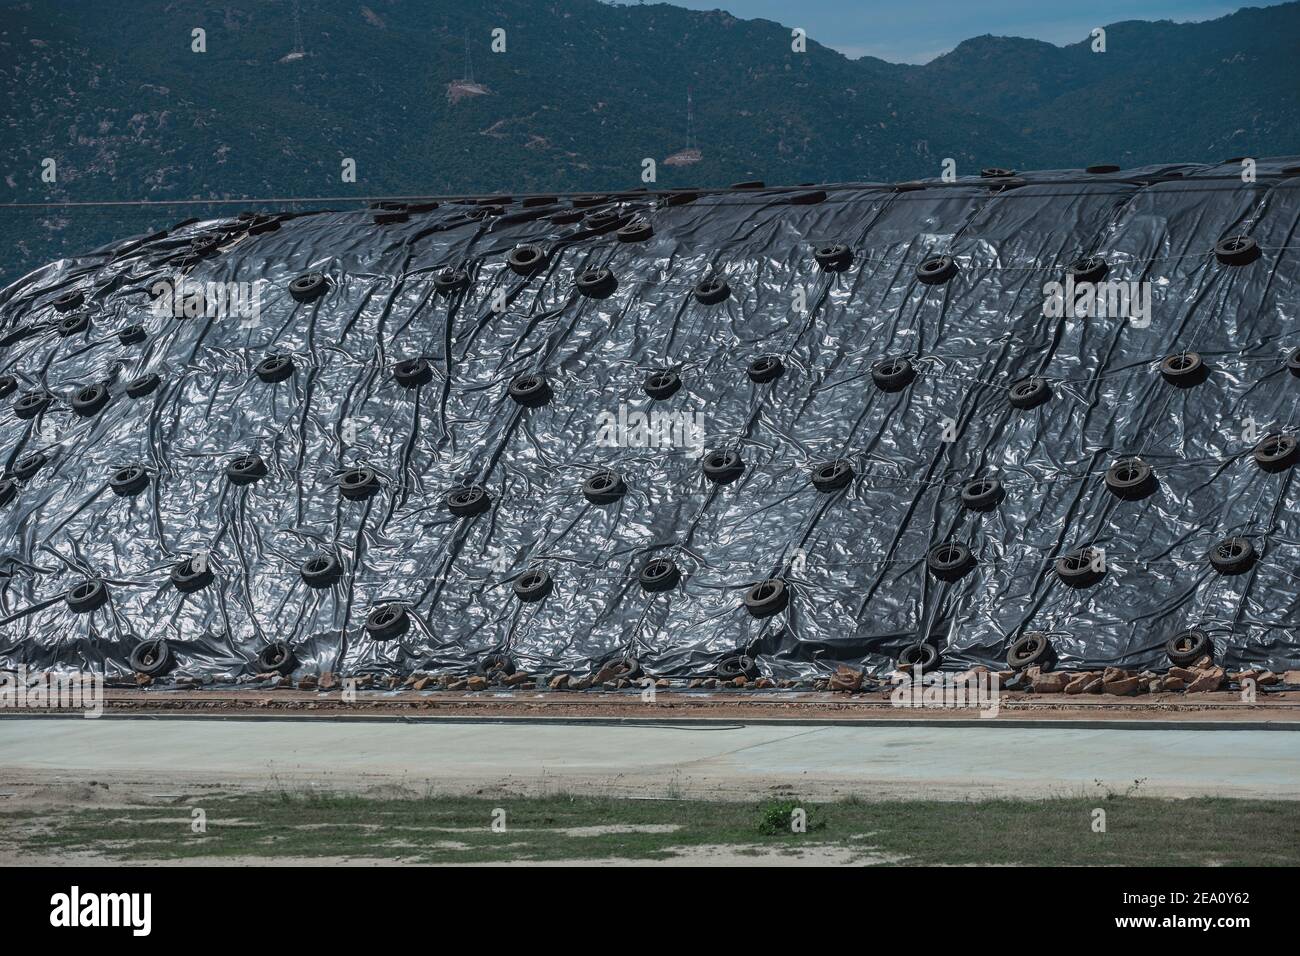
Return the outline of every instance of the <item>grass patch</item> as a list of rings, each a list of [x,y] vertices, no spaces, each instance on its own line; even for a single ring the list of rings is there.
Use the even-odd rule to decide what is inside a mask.
[[[838,862],[895,860],[909,864],[1106,865],[1297,865],[1300,853],[1290,835],[1300,830],[1300,802],[1203,798],[1172,800],[1117,794],[1043,800],[840,802],[815,804],[793,800],[759,803],[621,799],[568,795],[527,798],[426,797],[415,799],[379,799],[359,796],[279,793],[196,800],[167,806],[0,813],[0,843],[55,860],[63,851],[91,851],[113,860],[250,857],[328,857],[373,858],[423,863],[627,859],[653,861],[723,847],[748,858],[827,852]],[[192,832],[193,808],[206,813],[206,832]],[[792,813],[806,812],[806,832],[791,832]],[[1105,833],[1093,830],[1098,808],[1105,811]]]

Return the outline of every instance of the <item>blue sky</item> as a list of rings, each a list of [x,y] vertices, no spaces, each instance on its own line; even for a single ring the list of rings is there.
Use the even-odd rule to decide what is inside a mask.
[[[1218,18],[1246,6],[1272,6],[1270,0],[1256,0],[1252,3],[1216,2],[1212,0],[1091,0],[1087,3],[1056,0],[888,0],[667,0],[672,4],[698,10],[723,9],[743,19],[761,18],[806,29],[810,37],[849,56],[871,55],[893,62],[924,63],[956,46],[963,39],[984,34],[1026,37],[1060,45],[1084,40],[1093,27],[1125,20],[1152,20],[1197,21]]]

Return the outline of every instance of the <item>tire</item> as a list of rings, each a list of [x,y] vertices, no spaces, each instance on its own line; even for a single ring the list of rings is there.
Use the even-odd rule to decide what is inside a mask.
[[[282,354],[275,354],[264,358],[256,367],[256,375],[262,382],[272,384],[281,382],[291,377],[295,367],[292,357]]]
[[[765,182],[761,180],[752,180],[748,181],[742,181],[731,184],[728,188],[734,190],[748,190],[761,189],[765,188]]]
[[[658,401],[664,400],[670,397],[680,389],[682,383],[678,373],[668,369],[652,372],[644,381],[642,387],[644,392],[652,399]]]
[[[1125,500],[1139,500],[1149,496],[1155,491],[1157,484],[1153,469],[1139,457],[1128,457],[1117,460],[1106,472],[1105,481],[1107,489],[1118,497]]]
[[[1032,376],[1019,380],[1011,385],[1008,392],[1008,402],[1012,407],[1023,410],[1032,409],[1044,403],[1050,399],[1052,393],[1050,387],[1044,378],[1037,376]]]
[[[360,466],[349,469],[341,474],[337,480],[340,493],[345,499],[355,501],[367,500],[380,490],[380,483],[377,473],[371,468],[367,466]]]
[[[78,390],[72,398],[71,406],[75,414],[81,417],[92,417],[100,412],[108,403],[111,397],[107,387],[102,383],[94,383]]]
[[[653,236],[653,229],[649,222],[642,218],[635,218],[617,230],[616,237],[620,242],[633,243],[647,241]]]
[[[853,259],[852,251],[845,244],[833,244],[818,247],[813,254],[817,263],[823,271],[832,272],[843,272],[851,266]]]
[[[429,383],[433,378],[433,371],[429,362],[424,357],[412,358],[395,364],[393,371],[393,376],[398,385],[406,389],[415,389]]]
[[[552,579],[548,572],[540,568],[531,568],[515,580],[513,587],[515,593],[519,600],[528,603],[538,602],[544,599],[552,592],[554,584]]]
[[[76,585],[66,593],[65,600],[69,608],[73,613],[82,614],[89,613],[104,605],[109,600],[109,593],[103,582],[98,580],[86,580]]]
[[[70,290],[61,294],[53,299],[52,304],[56,311],[63,313],[79,306],[84,302],[84,296],[82,292],[78,290]]]
[[[491,506],[492,500],[485,488],[481,485],[475,485],[456,487],[446,495],[446,505],[449,512],[456,517],[471,517],[487,511]]]
[[[587,269],[580,272],[575,276],[575,286],[578,292],[585,297],[600,300],[608,298],[616,291],[618,284],[616,278],[610,269],[603,268]]]
[[[192,256],[199,258],[205,258],[214,254],[218,251],[220,244],[220,239],[212,235],[202,235],[192,239],[189,245],[189,251]]]
[[[916,267],[916,278],[924,284],[935,285],[946,283],[958,273],[958,267],[952,257],[947,255],[942,255],[925,260]]]
[[[1165,646],[1166,654],[1172,664],[1179,667],[1188,667],[1207,655],[1213,656],[1213,643],[1206,632],[1193,628],[1183,630],[1168,640]]]
[[[885,392],[896,392],[902,390],[915,379],[915,369],[909,358],[905,356],[894,356],[884,358],[874,363],[871,368],[871,376],[876,387]]]
[[[1190,351],[1168,355],[1160,362],[1160,374],[1170,384],[1180,388],[1188,388],[1202,383],[1208,375],[1208,369],[1197,352]]]
[[[703,471],[706,478],[713,483],[723,485],[731,483],[741,476],[744,470],[744,463],[739,453],[734,451],[714,451],[705,457],[703,465]]]
[[[939,580],[949,582],[957,581],[974,568],[976,561],[968,546],[959,542],[947,541],[932,547],[927,554],[926,562],[929,572]]]
[[[1291,352],[1286,361],[1286,367],[1290,374],[1296,377],[1300,377],[1300,348],[1297,348]]]
[[[126,385],[125,392],[129,398],[136,399],[145,397],[155,391],[161,383],[161,377],[154,373],[147,373],[134,379]]]
[[[13,412],[17,418],[26,420],[34,418],[41,413],[47,410],[53,402],[54,396],[46,391],[32,391],[22,395],[13,405]]]
[[[135,324],[121,329],[118,333],[118,338],[121,345],[128,346],[139,344],[145,341],[147,337],[146,329],[141,325]]]
[[[722,658],[715,667],[715,673],[718,679],[725,681],[733,681],[738,677],[742,676],[749,680],[756,679],[760,674],[755,661],[749,655],[741,654],[733,654]]]
[[[1214,253],[1219,262],[1226,265],[1239,266],[1248,264],[1259,258],[1261,252],[1257,242],[1250,236],[1239,235],[1221,239],[1215,246]]]
[[[1054,648],[1046,635],[1038,632],[1031,632],[1023,635],[1012,643],[1008,651],[1006,661],[1008,668],[1013,671],[1020,671],[1032,666],[1039,666],[1045,668],[1054,660]]]
[[[197,567],[192,557],[184,560],[173,566],[170,573],[170,581],[177,590],[184,594],[194,593],[205,588],[214,582],[214,576],[209,565],[205,562],[201,568]]]
[[[765,618],[781,612],[787,607],[789,600],[789,591],[784,581],[779,578],[772,578],[754,584],[744,593],[743,602],[747,611],[755,618]]]
[[[308,272],[295,277],[288,285],[289,293],[294,300],[303,303],[310,302],[324,295],[328,288],[328,281],[320,272]]]
[[[969,480],[963,485],[960,494],[963,507],[969,510],[980,512],[993,511],[1005,496],[1004,487],[999,479],[988,477],[978,477]]]
[[[546,405],[550,400],[552,393],[545,376],[540,373],[525,373],[514,378],[509,385],[508,392],[510,398],[523,407],[534,408]]]
[[[811,480],[815,489],[821,492],[828,493],[840,490],[848,486],[854,479],[855,473],[850,463],[844,458],[815,465],[812,470]]]
[[[150,480],[149,473],[140,465],[129,465],[115,470],[110,477],[109,486],[114,494],[121,497],[133,497],[143,491],[148,487]]]
[[[32,452],[19,459],[12,465],[11,476],[20,481],[27,481],[40,471],[48,461],[47,456],[40,452]]]
[[[0,375],[0,398],[5,398],[17,390],[18,386],[18,382],[16,378],[11,375]]]
[[[235,458],[228,462],[225,468],[225,476],[230,483],[237,486],[243,486],[251,484],[268,475],[268,469],[263,459],[257,454],[249,453]]]
[[[410,620],[408,612],[402,605],[393,603],[384,603],[371,610],[364,626],[368,636],[374,641],[386,641],[398,639],[410,629]]]
[[[343,575],[343,567],[336,555],[326,552],[322,552],[312,556],[305,561],[300,569],[300,576],[306,585],[312,589],[323,590],[332,587]]]
[[[444,296],[448,296],[467,287],[469,283],[468,275],[464,270],[452,267],[445,267],[435,276],[434,285],[436,293]]]
[[[747,370],[748,377],[756,384],[765,384],[774,381],[784,373],[784,365],[780,358],[776,356],[769,355],[760,357],[751,362]]]
[[[1108,174],[1120,171],[1120,166],[1112,164],[1094,164],[1085,168],[1086,173],[1094,175]]]
[[[517,274],[524,277],[529,277],[542,269],[546,262],[546,256],[540,246],[529,244],[525,244],[517,247],[511,251],[507,258],[507,266]]]
[[[159,677],[172,670],[176,662],[167,642],[162,639],[150,639],[137,644],[130,654],[129,664],[133,671],[151,677]]]
[[[1105,571],[1094,567],[1094,553],[1092,547],[1084,546],[1073,550],[1056,559],[1054,566],[1058,577],[1063,583],[1072,588],[1080,588],[1089,587],[1104,578]]]
[[[58,335],[65,338],[84,332],[90,327],[89,317],[83,313],[68,316],[61,320],[56,328]]]
[[[517,669],[516,665],[512,658],[506,653],[495,652],[484,655],[478,662],[477,668],[480,673],[486,676],[497,674],[508,676],[515,674]]]
[[[1010,169],[995,167],[988,167],[980,170],[980,176],[984,178],[1003,178],[1010,177],[1015,175],[1015,171]]]
[[[790,195],[787,202],[792,205],[813,205],[822,203],[826,200],[827,194],[822,190],[811,190]]]
[[[1080,259],[1069,266],[1067,273],[1077,283],[1085,282],[1090,283],[1098,283],[1107,275],[1109,268],[1107,261],[1099,255],[1091,255]]]
[[[10,503],[17,496],[17,484],[13,479],[7,478],[0,478],[0,508]]]
[[[1295,437],[1287,434],[1276,433],[1265,436],[1256,446],[1252,454],[1252,458],[1260,469],[1271,473],[1283,471],[1292,466],[1297,459],[1297,441]]]
[[[716,277],[711,277],[701,281],[695,286],[693,293],[696,299],[703,304],[709,305],[721,303],[731,296],[731,290],[729,284],[723,279]]]
[[[256,661],[261,673],[278,673],[286,676],[292,673],[297,666],[298,662],[294,651],[285,642],[274,642],[265,647],[258,653]]]
[[[907,669],[914,674],[918,668],[924,673],[931,671],[939,665],[941,658],[937,648],[930,644],[923,642],[918,642],[907,647],[900,653],[896,665],[898,669]]]
[[[1234,536],[1223,539],[1210,550],[1208,557],[1213,568],[1219,573],[1226,576],[1241,574],[1252,568],[1257,559],[1257,553],[1252,543],[1244,537]]]
[[[644,564],[638,576],[639,584],[645,591],[655,593],[670,590],[675,587],[680,580],[680,571],[674,562],[668,558],[661,557],[652,559]]]
[[[618,501],[626,493],[627,489],[623,479],[617,474],[608,470],[598,472],[587,479],[582,486],[582,494],[590,503],[598,505],[605,505]]]

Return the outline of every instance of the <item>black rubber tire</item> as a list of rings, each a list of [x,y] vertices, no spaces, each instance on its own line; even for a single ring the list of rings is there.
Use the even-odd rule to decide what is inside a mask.
[[[670,590],[675,587],[680,580],[680,571],[676,564],[671,559],[664,557],[658,557],[647,561],[642,567],[638,575],[640,586],[647,592],[660,592]]]
[[[188,248],[191,255],[198,258],[205,258],[216,253],[220,244],[220,240],[217,236],[209,235],[200,235],[191,240]]]
[[[492,501],[491,497],[482,485],[475,484],[467,486],[460,486],[452,489],[446,496],[446,507],[451,514],[458,517],[470,517],[483,513],[491,507]]]
[[[558,201],[558,197],[553,195],[541,195],[525,197],[520,201],[521,208],[532,208],[549,205],[555,205]]]
[[[915,674],[918,667],[922,673],[931,671],[939,665],[941,658],[937,648],[928,643],[920,642],[908,646],[901,652],[895,665],[900,669],[906,669],[911,673]]]
[[[825,191],[819,189],[796,193],[789,195],[787,202],[793,205],[813,205],[822,203],[827,199],[827,195]]]
[[[1090,283],[1098,283],[1108,274],[1109,266],[1106,260],[1100,255],[1090,255],[1077,260],[1068,267],[1067,274],[1077,283],[1085,282]]]
[[[477,664],[477,669],[480,674],[487,676],[492,676],[497,674],[508,676],[515,674],[517,670],[515,662],[509,654],[502,652],[492,652],[481,657]]]
[[[7,478],[0,478],[0,507],[5,506],[17,496],[17,484],[13,479]]]
[[[1297,461],[1297,440],[1292,434],[1274,433],[1265,436],[1255,447],[1252,454],[1253,460],[1260,469],[1272,473],[1283,471],[1292,466]]]
[[[1172,665],[1187,668],[1209,654],[1212,658],[1214,651],[1213,643],[1208,634],[1200,629],[1191,628],[1178,632],[1166,642],[1165,651]]]
[[[732,291],[727,281],[718,277],[711,277],[700,281],[694,288],[693,293],[696,299],[703,304],[709,305],[721,303],[730,297]]]
[[[765,182],[761,180],[751,180],[747,181],[742,181],[731,184],[728,188],[734,190],[748,190],[761,189],[765,188]]]
[[[635,243],[649,240],[653,235],[653,229],[650,223],[643,218],[638,217],[633,219],[617,230],[616,237],[620,242],[629,243]]]
[[[297,276],[289,282],[288,287],[291,297],[295,300],[303,303],[310,302],[325,294],[328,288],[328,282],[324,275],[318,272],[309,272]]]
[[[155,391],[161,383],[161,377],[155,373],[147,373],[138,377],[127,384],[125,391],[128,397],[134,399],[143,398]]]
[[[86,331],[90,326],[89,316],[83,313],[79,313],[74,315],[70,315],[61,320],[56,328],[60,337],[69,337]]]
[[[358,501],[365,500],[371,497],[380,490],[380,481],[377,473],[371,468],[367,466],[356,466],[345,471],[338,477],[337,482],[340,493],[347,500]]]
[[[97,414],[109,403],[111,396],[107,387],[104,383],[93,383],[77,390],[71,401],[71,406],[74,413],[81,417],[91,417]]]
[[[714,672],[719,680],[730,682],[742,676],[749,680],[757,679],[760,673],[755,661],[749,655],[741,654],[732,654],[721,659],[715,666]]]
[[[13,410],[16,417],[20,419],[32,419],[48,409],[54,400],[54,396],[46,391],[38,390],[25,393],[14,403]]]
[[[187,558],[173,566],[169,575],[171,583],[179,592],[187,594],[196,592],[210,585],[215,580],[209,563],[204,563],[201,570],[194,565],[194,558]]]
[[[78,290],[69,290],[52,299],[52,304],[56,311],[61,313],[66,312],[81,305],[84,301],[84,296],[82,292]]]
[[[433,379],[433,368],[424,356],[398,362],[393,369],[393,376],[398,385],[406,389],[415,389],[427,384]]]
[[[287,643],[281,642],[273,642],[265,647],[257,654],[256,661],[260,673],[277,673],[286,676],[292,673],[297,666],[298,662],[295,653]]]
[[[1261,251],[1256,240],[1249,236],[1239,235],[1224,238],[1217,242],[1214,251],[1215,255],[1219,262],[1226,265],[1239,266],[1249,264],[1260,257]]]
[[[1010,645],[1006,659],[1007,667],[1013,671],[1020,671],[1032,666],[1038,666],[1046,669],[1055,659],[1054,649],[1047,635],[1037,632],[1025,633]]]
[[[690,190],[680,190],[673,192],[667,193],[663,199],[664,204],[669,207],[673,207],[690,204],[696,201],[699,197],[699,192]]]
[[[143,325],[134,324],[121,329],[118,333],[118,338],[121,345],[128,346],[139,344],[145,341],[147,337],[147,333]]]
[[[1005,488],[1000,480],[990,477],[976,477],[969,480],[963,484],[960,494],[963,507],[969,510],[980,512],[986,512],[994,510],[1005,497]]]
[[[512,587],[519,600],[528,603],[538,602],[546,598],[553,591],[554,583],[548,572],[541,568],[530,568],[517,578]]]
[[[766,355],[753,360],[747,368],[747,375],[754,383],[761,384],[769,383],[782,376],[785,367],[781,359],[773,355]]]
[[[570,201],[573,208],[578,209],[585,209],[597,207],[609,201],[609,197],[597,194],[573,196]]]
[[[249,225],[247,230],[250,235],[257,235],[276,231],[281,228],[281,223],[279,219],[268,215],[258,214],[253,217]]]
[[[541,247],[533,244],[524,244],[512,249],[507,258],[507,264],[510,269],[520,276],[527,277],[531,276],[542,269],[546,263],[546,256]]]
[[[300,577],[309,588],[321,590],[330,588],[342,577],[344,569],[342,564],[336,555],[328,552],[320,552],[308,558],[300,568]]]
[[[1210,551],[1208,556],[1212,566],[1218,573],[1228,576],[1240,574],[1250,570],[1257,560],[1257,552],[1250,540],[1239,536],[1232,536],[1219,541]]]
[[[20,481],[27,481],[40,471],[48,461],[47,456],[40,452],[31,452],[18,459],[11,468],[11,476]]]
[[[398,639],[410,629],[410,618],[406,608],[399,604],[385,603],[374,608],[369,612],[364,627],[370,639],[376,641],[388,641]]]
[[[134,672],[151,677],[160,677],[172,670],[176,662],[168,643],[162,639],[150,639],[139,642],[129,655],[129,665]]]
[[[841,459],[831,461],[825,462],[813,466],[811,480],[815,489],[821,492],[830,493],[840,490],[851,484],[856,474],[849,461]]]
[[[926,564],[931,575],[942,581],[952,582],[960,579],[975,567],[976,561],[969,547],[961,542],[946,541],[932,547],[927,553]]]
[[[389,209],[378,211],[373,214],[373,222],[377,225],[385,225],[405,223],[409,220],[409,213],[404,209]]]
[[[17,390],[19,384],[17,380],[13,375],[0,375],[0,399],[5,398]]]
[[[531,372],[522,374],[514,378],[509,385],[508,392],[510,398],[523,407],[534,408],[546,405],[552,396],[552,392],[544,375],[538,372]]]
[[[1286,369],[1294,376],[1300,378],[1300,348],[1295,348],[1289,355],[1286,361]]]
[[[67,591],[65,598],[66,604],[73,613],[81,614],[90,613],[107,603],[109,596],[107,588],[101,580],[84,580]]]
[[[875,362],[871,368],[871,376],[876,387],[886,392],[896,392],[902,390],[914,380],[916,373],[915,367],[907,356],[889,356]]]
[[[1096,175],[1113,173],[1120,171],[1120,166],[1112,164],[1094,164],[1085,168],[1085,173]]]
[[[273,354],[263,359],[256,367],[256,375],[263,382],[272,384],[281,382],[292,377],[295,367],[292,357],[285,354]]]
[[[115,470],[110,477],[109,486],[114,494],[121,497],[133,497],[146,489],[150,482],[150,474],[140,465],[129,465]]]
[[[1018,409],[1026,410],[1034,408],[1048,401],[1052,394],[1050,386],[1046,380],[1039,376],[1032,376],[1014,382],[1008,389],[1008,401],[1011,406]]]
[[[254,453],[249,453],[232,458],[225,467],[225,476],[230,483],[237,486],[243,486],[251,484],[268,474],[268,469],[266,464],[260,456]]]
[[[644,392],[652,399],[658,401],[667,399],[677,392],[682,384],[679,374],[671,369],[664,369],[650,373],[644,381],[642,387]]]
[[[754,584],[745,591],[743,602],[746,609],[754,618],[765,618],[781,612],[789,605],[789,591],[783,579],[771,578]]]
[[[574,209],[564,209],[548,217],[548,221],[554,224],[561,225],[567,225],[579,222],[583,219],[583,214],[580,210]]]
[[[926,188],[926,184],[922,181],[904,181],[902,182],[897,182],[892,185],[892,192],[899,193],[922,190]]]
[[[1179,388],[1189,388],[1204,382],[1208,374],[1208,369],[1198,353],[1191,351],[1170,354],[1160,362],[1160,372],[1165,381]]]
[[[980,170],[980,176],[983,178],[1004,178],[1016,175],[1014,170],[998,167],[987,167]]]
[[[624,496],[627,490],[626,484],[621,476],[611,471],[599,471],[588,478],[582,485],[582,494],[591,504],[602,505],[609,504],[617,501]]]
[[[851,266],[853,259],[852,251],[844,244],[831,244],[816,248],[814,257],[819,266],[823,271],[832,272],[841,272],[846,270]]]
[[[469,283],[468,275],[465,270],[453,267],[446,267],[437,273],[434,280],[435,292],[444,296],[448,296],[467,287]]]
[[[745,466],[740,453],[735,451],[714,451],[705,456],[703,467],[704,476],[711,482],[721,485],[729,484],[739,478],[743,473]]]
[[[1107,489],[1118,497],[1125,500],[1138,500],[1148,497],[1156,490],[1157,483],[1154,471],[1149,464],[1137,457],[1125,457],[1115,461],[1105,474],[1105,482]]]
[[[582,270],[575,275],[575,286],[579,294],[585,297],[599,300],[609,298],[616,290],[618,285],[616,277],[608,268],[601,267]]]
[[[946,283],[958,273],[958,266],[951,256],[942,255],[924,260],[916,267],[916,278],[924,284],[935,285]]]
[[[1066,585],[1073,588],[1086,588],[1096,583],[1104,577],[1105,572],[1094,567],[1094,554],[1091,547],[1085,546],[1073,550],[1057,558],[1054,565],[1057,576]]]

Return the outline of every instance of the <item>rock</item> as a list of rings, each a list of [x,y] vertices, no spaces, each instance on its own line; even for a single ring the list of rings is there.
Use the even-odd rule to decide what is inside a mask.
[[[337,686],[337,681],[333,672],[326,671],[321,674],[318,681],[318,686],[320,690],[329,691]]]
[[[359,689],[372,687],[374,680],[373,675],[369,674],[363,674],[355,677],[355,687]]]
[[[1188,684],[1195,680],[1198,674],[1195,670],[1179,666],[1175,666],[1168,669],[1167,676],[1176,678]]]
[[[1199,669],[1199,676],[1187,686],[1187,693],[1218,691],[1226,679],[1226,674],[1223,668],[1218,666]]]
[[[739,675],[730,682],[735,687],[741,688],[746,687],[747,681],[744,675]]]
[[[1163,684],[1162,679],[1157,677],[1149,679],[1141,679],[1142,685],[1148,693],[1159,693],[1163,688]]]
[[[1103,683],[1108,684],[1121,681],[1136,676],[1132,672],[1116,667],[1108,667],[1104,669],[1102,676]]]
[[[863,681],[863,672],[846,665],[840,665],[829,679],[828,686],[831,691],[839,691],[852,692],[860,689]]]
[[[1193,664],[1193,668],[1197,670],[1204,670],[1214,667],[1211,655],[1205,655]]]
[[[468,684],[468,680],[463,678],[451,681],[448,685],[448,690],[455,691],[465,690]]]
[[[594,676],[592,682],[596,684],[603,684],[615,681],[623,675],[628,668],[620,661],[604,665]]]
[[[1095,681],[1099,684],[1101,683],[1099,676],[1094,673],[1088,672],[1072,675],[1072,680],[1064,687],[1064,693],[1073,695],[1087,692],[1091,683]]]
[[[485,690],[489,687],[488,679],[481,675],[475,675],[468,678],[466,682],[466,689],[475,692]]]
[[[653,683],[656,688],[668,688],[671,686],[671,682],[666,678],[660,678]]]
[[[318,679],[316,675],[306,675],[298,681],[298,688],[301,690],[308,690],[315,689],[318,683]]]
[[[422,691],[432,683],[433,678],[429,676],[424,676],[415,681],[411,685],[412,689],[416,691]]]
[[[757,689],[764,689],[771,688],[775,686],[774,682],[770,678],[764,677],[760,677],[755,681],[754,686]]]
[[[576,690],[584,690],[590,688],[593,684],[593,680],[592,675],[586,675],[581,677],[575,678],[571,677],[568,684],[568,688]]]
[[[1119,696],[1129,696],[1137,692],[1141,678],[1135,675],[1107,681],[1103,674],[1103,693]]]
[[[502,679],[502,683],[507,686],[515,687],[524,683],[530,680],[531,675],[525,672],[517,671],[513,674],[507,675]]]
[[[1034,693],[1062,693],[1070,683],[1072,675],[1065,672],[1053,672],[1043,673],[1039,672],[1031,681],[1031,688]]]
[[[705,679],[699,678],[693,678],[688,681],[688,689],[692,689],[702,687]]]
[[[555,690],[565,689],[569,686],[570,675],[566,673],[561,673],[552,677],[549,684],[550,689]]]
[[[396,675],[389,675],[384,681],[388,689],[395,689],[399,687],[401,682],[400,676]]]
[[[1183,677],[1167,676],[1163,683],[1163,689],[1167,691],[1180,691],[1185,689],[1187,685],[1187,681]]]
[[[1233,673],[1228,675],[1229,679],[1238,683],[1241,683],[1247,680],[1257,680],[1259,675],[1254,669]]]
[[[1282,678],[1284,683],[1289,684],[1300,684],[1300,670],[1288,670],[1283,673]]]
[[[703,687],[709,689],[716,689],[719,685],[719,681],[715,678],[709,678],[704,680]]]
[[[1257,683],[1262,686],[1267,686],[1276,684],[1280,682],[1280,676],[1270,670],[1266,670],[1259,673],[1257,679]]]
[[[135,682],[137,686],[148,686],[153,683],[153,678],[147,675],[139,673],[135,673]]]
[[[183,676],[175,678],[174,684],[179,688],[191,688],[201,686],[202,682],[199,678],[191,676]]]

